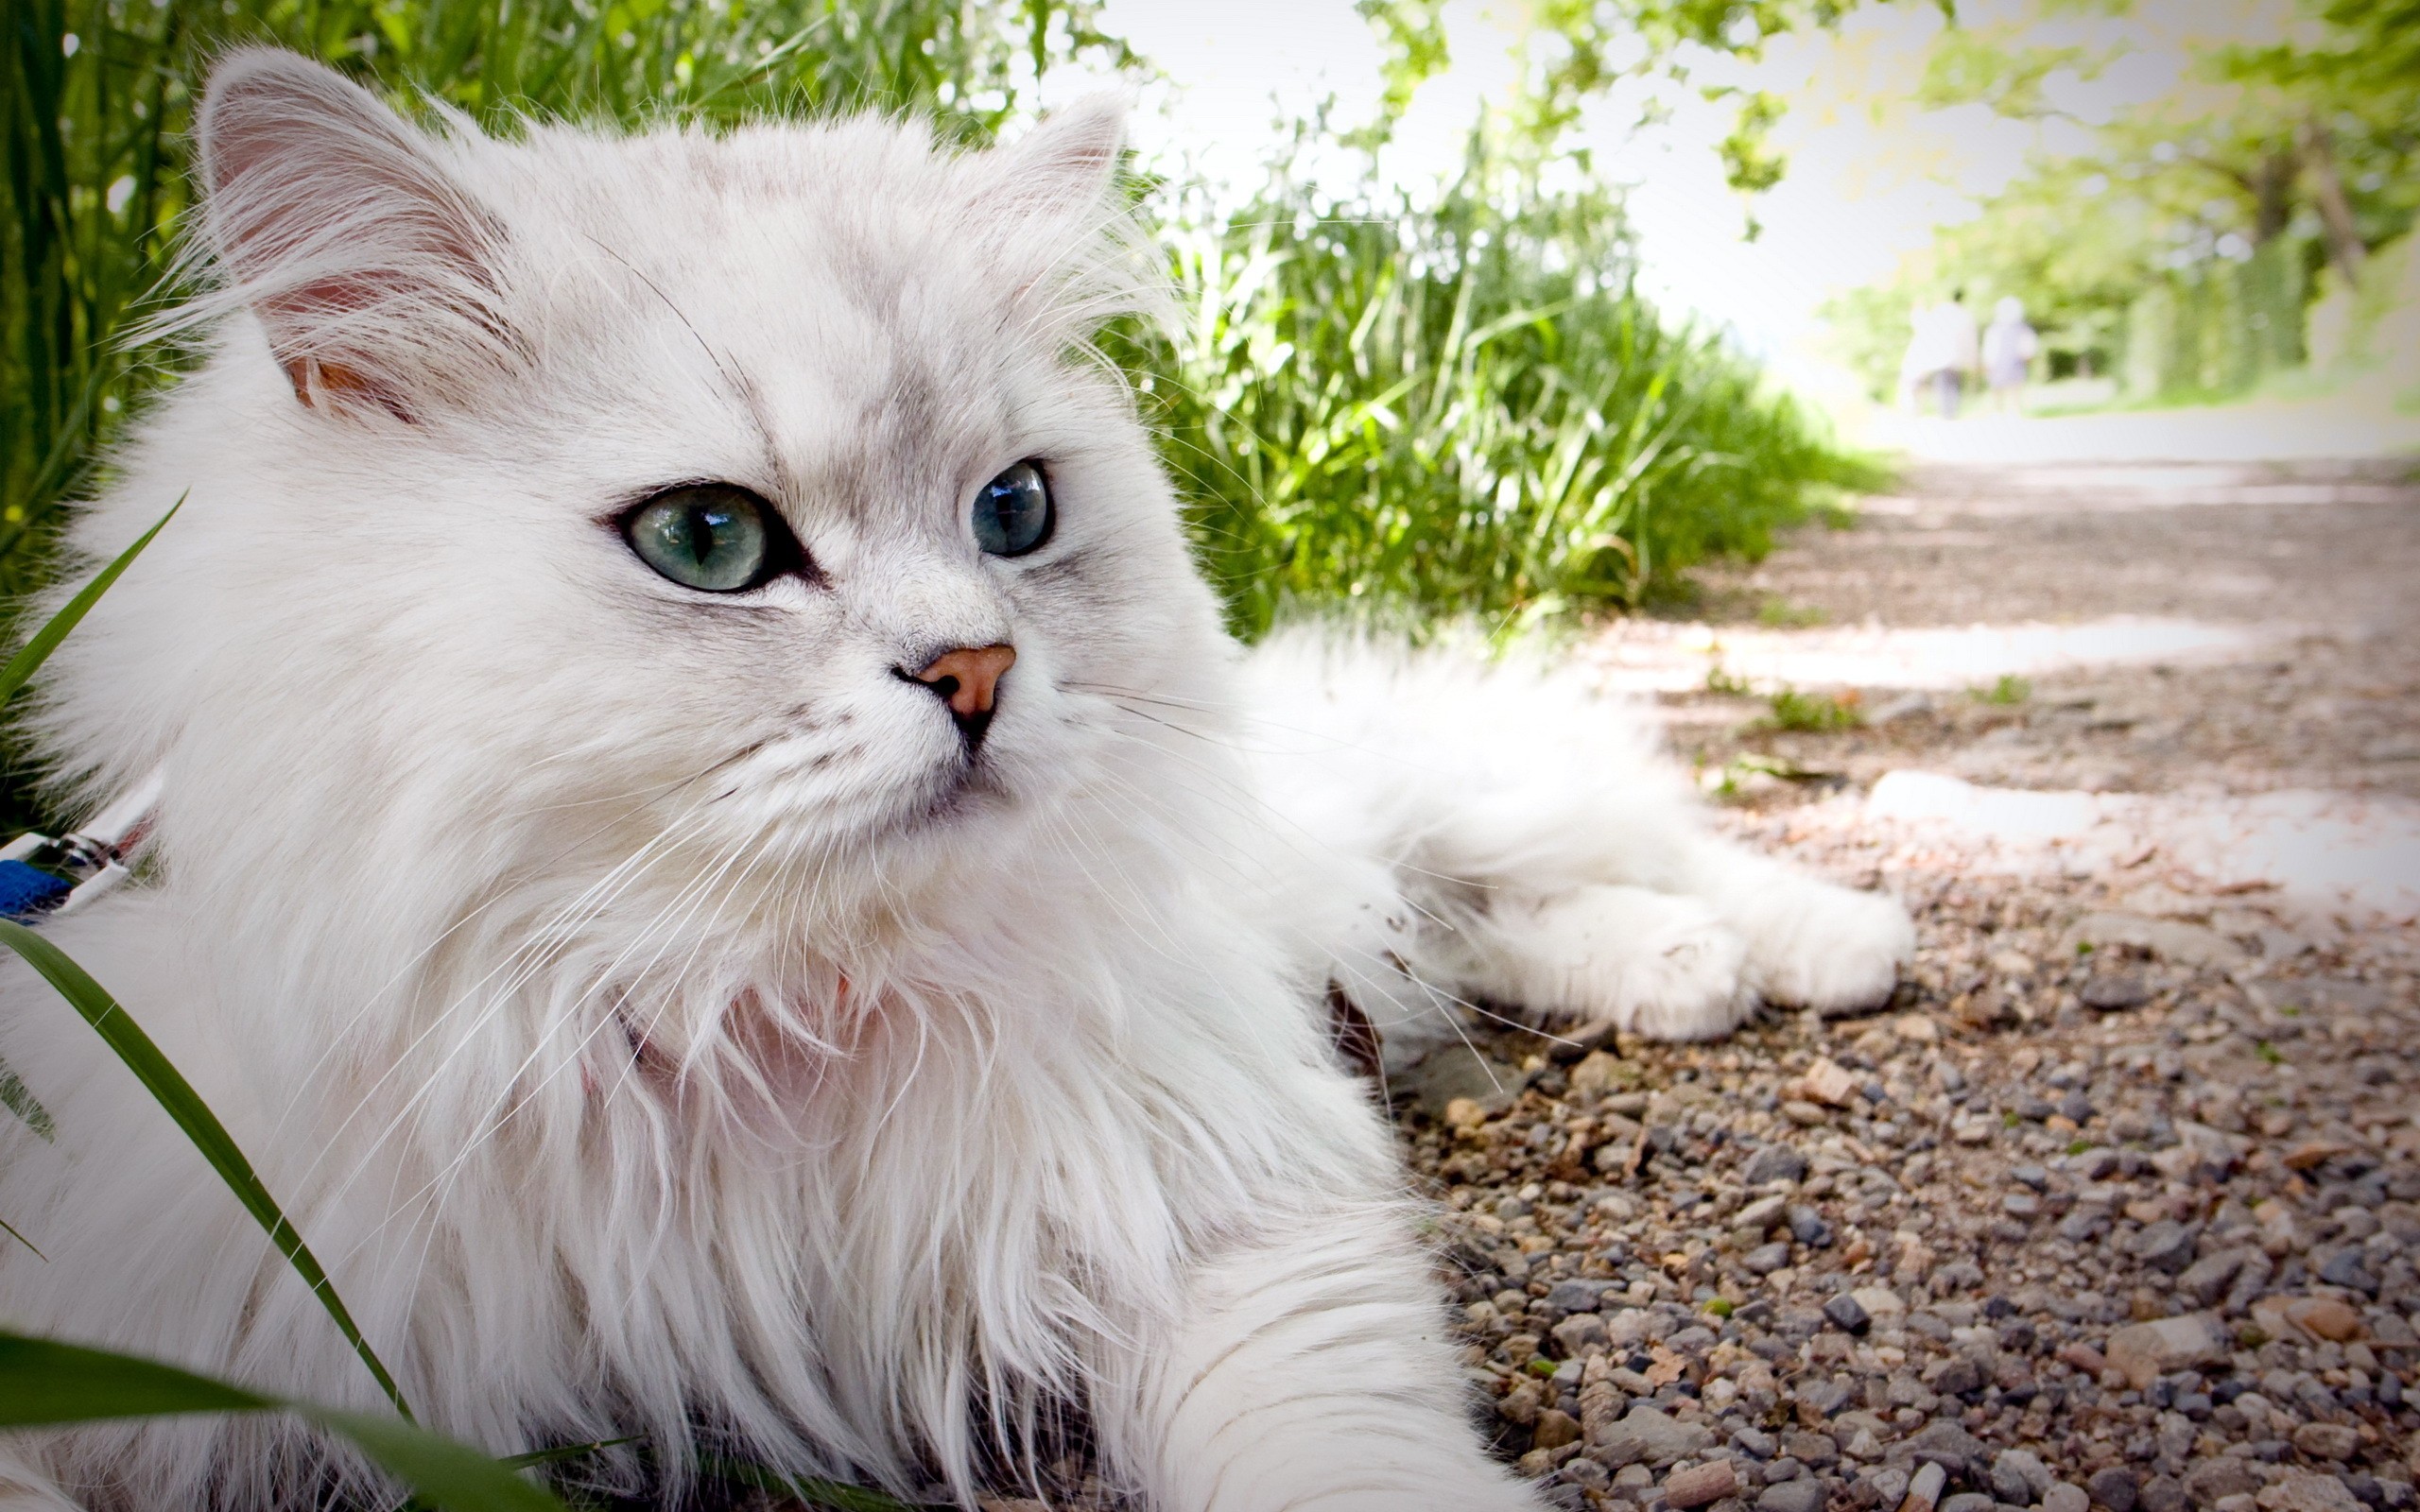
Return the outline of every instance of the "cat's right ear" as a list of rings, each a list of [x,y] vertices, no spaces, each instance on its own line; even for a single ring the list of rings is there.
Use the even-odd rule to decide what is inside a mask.
[[[316,62],[285,51],[254,48],[231,52],[214,68],[199,110],[198,129],[205,234],[226,298],[254,312],[301,404],[331,413],[382,413],[408,421],[460,392],[511,356],[498,294],[499,230],[440,164],[429,142],[368,91]]]

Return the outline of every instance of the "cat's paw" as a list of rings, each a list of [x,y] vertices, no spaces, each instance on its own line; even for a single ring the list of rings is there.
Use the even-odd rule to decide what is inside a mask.
[[[1903,906],[1888,895],[1855,891],[1829,884],[1810,882],[1757,912],[1748,930],[1747,982],[1767,1001],[1832,1016],[1877,1006],[1891,997],[1902,967],[1912,958],[1916,940],[1912,922]]]
[[[1521,1006],[1534,1021],[1546,1024],[1620,1027],[1663,1040],[1715,1038],[1735,1028],[1754,1008],[1754,997],[1742,980],[1748,944],[1701,900],[1629,886],[1591,885],[1541,898],[1496,900],[1482,923],[1470,930],[1481,966],[1472,983],[1483,995]]]

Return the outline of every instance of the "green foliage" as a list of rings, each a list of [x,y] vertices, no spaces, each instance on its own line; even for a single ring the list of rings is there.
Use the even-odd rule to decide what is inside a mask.
[[[1631,287],[1617,211],[1598,198],[1488,197],[1473,177],[1426,215],[1375,200],[1322,215],[1304,189],[1283,180],[1227,226],[1179,237],[1179,276],[1194,313],[1174,340],[1127,353],[1149,370],[1142,387],[1190,489],[1201,552],[1242,634],[1266,629],[1283,603],[1338,601],[1513,625],[1599,605],[1634,605],[1714,554],[1762,555],[1775,527],[1801,519],[1822,489],[1871,486],[1872,469],[1837,452],[1794,403],[1763,390],[1754,368],[1712,337],[1668,328]]]
[[[2031,696],[2032,687],[2029,679],[2014,675],[2001,675],[1991,687],[1974,690],[1972,695],[1978,701],[1994,706],[2015,706],[2025,702]]]
[[[393,1418],[375,1417],[268,1396],[149,1360],[0,1332],[0,1427],[17,1428],[208,1412],[289,1411],[353,1442],[368,1459],[412,1489],[420,1502],[453,1512],[565,1512],[560,1501],[492,1458]]]
[[[1802,628],[1819,626],[1826,622],[1828,615],[1820,607],[1793,605],[1785,599],[1774,597],[1764,600],[1758,607],[1756,618],[1760,625],[1773,628]]]
[[[1781,731],[1817,733],[1830,733],[1858,728],[1863,724],[1863,717],[1855,690],[1836,695],[1806,694],[1785,686],[1768,696],[1770,713],[1760,724],[1762,728]]]

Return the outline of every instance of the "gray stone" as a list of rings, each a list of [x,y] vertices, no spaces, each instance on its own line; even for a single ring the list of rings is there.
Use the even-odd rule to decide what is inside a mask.
[[[1927,1383],[1935,1392],[1947,1396],[1962,1396],[1981,1389],[1984,1380],[1980,1367],[1971,1359],[1960,1356],[1945,1361]]]
[[[1772,1458],[1778,1450],[1778,1442],[1773,1435],[1751,1424],[1738,1429],[1732,1435],[1731,1441],[1734,1447],[1751,1457],[1761,1460]]]
[[[2107,1211],[2100,1206],[2086,1205],[2078,1207],[2061,1219],[2055,1228],[2059,1237],[2071,1243],[2082,1244],[2097,1239],[2111,1227],[2111,1220]]]
[[[2256,1495],[2263,1484],[2244,1459],[2230,1454],[2207,1458],[2190,1468],[2184,1479],[2184,1488],[2193,1503],[2202,1507],[2211,1507],[2224,1498],[2240,1495]]]
[[[1741,1263],[1750,1273],[1761,1276],[1768,1275],[1788,1265],[1789,1261],[1789,1247],[1786,1243],[1774,1242],[1754,1248],[1741,1257]]]
[[[1927,1454],[1979,1466],[1988,1460],[1989,1452],[1980,1440],[1954,1422],[1945,1419],[1935,1419],[1905,1441],[1905,1448],[1912,1454],[1920,1456]]]
[[[1685,1456],[1698,1454],[1713,1445],[1713,1434],[1700,1425],[1681,1422],[1653,1408],[1643,1404],[1634,1406],[1623,1418],[1599,1430],[1594,1444],[1600,1461],[1613,1469],[1639,1463],[1659,1468]]]
[[[1457,1098],[1468,1098],[1493,1116],[1508,1109],[1537,1074],[1485,1057],[1466,1046],[1457,1043],[1438,1047],[1410,1068],[1394,1074],[1389,1089],[1399,1097],[1409,1096],[1434,1120],[1443,1120],[1446,1105]]]
[[[1960,1492],[1946,1497],[1940,1504],[1940,1512],[1994,1512],[1995,1499],[1991,1494],[1980,1492]]]
[[[2041,1504],[2044,1512],[2089,1512],[2090,1497],[2083,1488],[2067,1482],[2055,1482],[2042,1494]]]
[[[1606,1322],[1600,1314],[1591,1312],[1572,1313],[1554,1326],[1551,1332],[1566,1357],[1581,1355],[1592,1345],[1601,1346],[1607,1342]]]
[[[1994,1458],[1990,1471],[1993,1489],[2001,1501],[2019,1505],[2028,1505],[2037,1502],[2055,1481],[2051,1471],[2038,1456],[2026,1450],[2013,1449],[2002,1452]]]
[[[2101,971],[2090,976],[2079,993],[2080,1000],[2087,1006],[2102,1012],[2116,1012],[2138,1007],[2150,1000],[2152,993],[2138,973],[2118,971]]]
[[[2291,1469],[2257,1493],[2257,1504],[2265,1512],[2359,1512],[2362,1505],[2337,1476]]]
[[[1824,1305],[1823,1311],[1826,1318],[1842,1331],[1855,1334],[1862,1334],[1871,1327],[1871,1316],[1865,1308],[1853,1297],[1846,1294],[1837,1294]]]
[[[2139,1494],[2139,1484],[2134,1471],[2114,1465],[2095,1472],[2087,1480],[2087,1488],[2093,1503],[2115,1512],[2134,1512]]]
[[[1833,1240],[1832,1228],[1817,1209],[1810,1206],[1797,1205],[1787,1210],[1786,1219],[1795,1241],[1812,1247],[1828,1247]]]
[[[2086,914],[2068,933],[2066,947],[2071,954],[2078,943],[2089,943],[2100,949],[2118,946],[2131,947],[2188,967],[2223,971],[2239,967],[2248,960],[2248,954],[2231,939],[2207,927],[2176,920],[2113,912]]]
[[[2163,1219],[2149,1225],[2135,1236],[2130,1246],[2136,1258],[2146,1265],[2173,1274],[2183,1270],[2191,1263],[2197,1235],[2193,1230],[2173,1220]]]
[[[1828,1493],[1820,1482],[1810,1477],[1801,1478],[1767,1486],[1754,1503],[1755,1512],[1824,1512]]]
[[[2226,1295],[2229,1285],[2242,1267],[2247,1251],[2236,1248],[2219,1250],[2196,1260],[2179,1275],[2175,1288],[2202,1307],[2210,1307]]]
[[[1839,1463],[1839,1450],[1837,1442],[1830,1435],[1812,1432],[1791,1432],[1783,1435],[1781,1448],[1787,1455],[1819,1470],[1827,1469]]]
[[[1740,1177],[1748,1185],[1759,1185],[1777,1180],[1799,1181],[1805,1178],[1808,1167],[1806,1158],[1787,1144],[1768,1143],[1757,1150],[1750,1159]]]
[[[2141,1486],[2138,1498],[2139,1512],[2187,1512],[2187,1499],[2182,1483],[2172,1476],[2163,1474],[2154,1476]]]
[[[1847,1385],[1830,1379],[1820,1379],[1798,1385],[1793,1394],[1797,1401],[1822,1418],[1828,1418],[1837,1416],[1849,1406],[1856,1396]]]
[[[2379,1282],[2367,1266],[2362,1250],[2355,1247],[2338,1249],[2317,1270],[2321,1280],[2332,1285],[2364,1292],[2374,1296],[2379,1291]]]
[[[1568,1313],[1592,1312],[1599,1308],[1604,1291],[1613,1283],[1598,1280],[1565,1280],[1553,1283],[1544,1300],[1547,1307]]]

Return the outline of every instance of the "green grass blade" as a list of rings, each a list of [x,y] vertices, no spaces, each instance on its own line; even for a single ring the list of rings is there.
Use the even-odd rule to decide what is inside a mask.
[[[0,940],[48,980],[103,1038],[200,1152],[312,1290],[401,1416],[412,1417],[397,1384],[358,1329],[318,1261],[274,1201],[228,1131],[193,1088],[127,1012],[90,975],[47,938],[17,922],[0,918]]]
[[[155,1361],[14,1333],[0,1332],[0,1427],[16,1428],[210,1412],[291,1411],[307,1421],[349,1438],[379,1468],[414,1490],[418,1500],[449,1512],[564,1512],[562,1503],[545,1490],[515,1474],[512,1467],[403,1421],[273,1398]]]
[[[0,671],[0,704],[5,704],[32,675],[95,603],[178,512],[186,499],[182,494],[161,520],[106,567],[50,619]]]
[[[708,1453],[700,1456],[700,1469],[708,1475],[748,1487],[788,1495],[812,1506],[837,1509],[840,1512],[917,1512],[911,1505],[881,1493],[813,1477],[790,1476],[744,1461]]]
[[[0,1231],[5,1231],[8,1236],[15,1240],[46,1263],[48,1258],[23,1234],[4,1220],[0,1220]]]
[[[639,1442],[637,1436],[624,1436],[616,1438],[557,1446],[527,1452],[504,1458],[499,1463],[513,1469],[534,1468],[585,1457],[609,1449]]]
[[[187,1413],[267,1410],[278,1405],[272,1399],[152,1361],[15,1333],[0,1332],[0,1426],[22,1427]]]
[[[348,1437],[383,1469],[413,1489],[416,1499],[450,1512],[565,1512],[562,1503],[544,1488],[520,1477],[509,1467],[472,1449],[430,1434],[403,1419],[326,1409],[300,1403],[289,1403],[290,1408],[310,1421]]]

